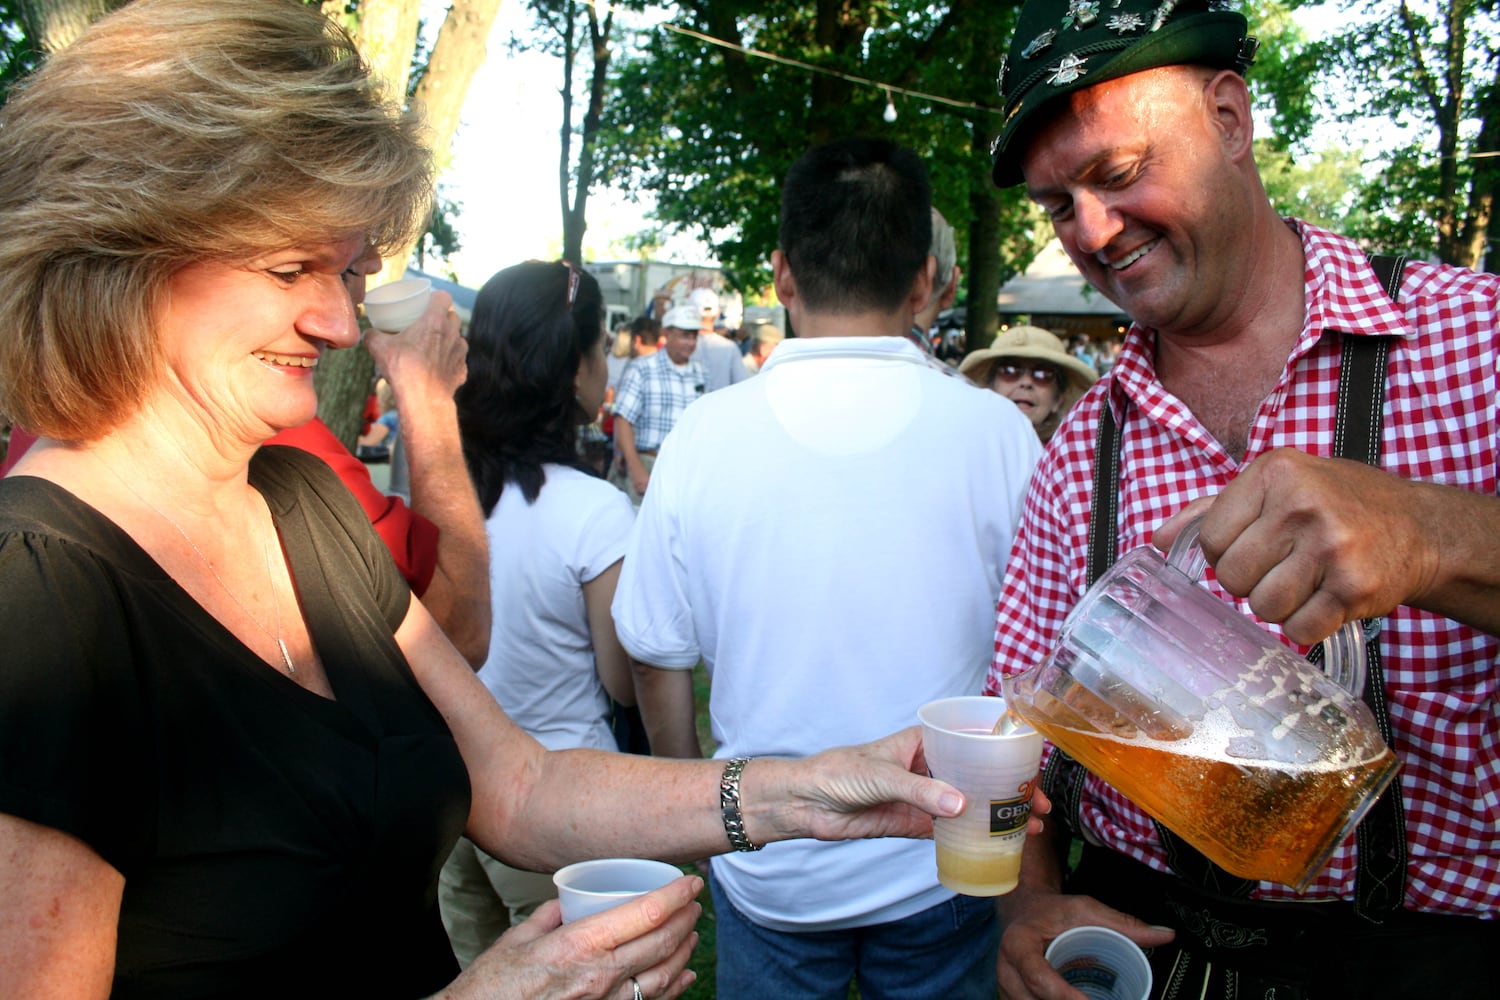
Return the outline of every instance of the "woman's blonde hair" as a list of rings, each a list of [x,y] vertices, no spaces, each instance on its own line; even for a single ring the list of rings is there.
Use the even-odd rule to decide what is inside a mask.
[[[11,93],[0,120],[0,411],[36,434],[73,442],[98,437],[127,416],[156,376],[161,361],[156,326],[170,276],[189,263],[208,260],[242,262],[281,249],[332,242],[361,234],[386,252],[406,244],[426,222],[434,179],[419,120],[384,98],[345,31],[299,0],[137,0],[103,19]]]
[[[632,333],[628,326],[622,326],[615,334],[611,353],[618,358],[631,358],[634,346]]]

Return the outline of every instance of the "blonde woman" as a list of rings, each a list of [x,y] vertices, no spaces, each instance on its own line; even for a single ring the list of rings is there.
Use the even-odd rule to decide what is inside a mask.
[[[0,120],[0,409],[41,437],[0,484],[0,628],[6,642],[0,706],[0,996],[431,996],[675,997],[688,987],[700,879],[684,877],[645,898],[564,927],[550,902],[459,976],[434,904],[438,868],[461,832],[516,866],[546,871],[585,857],[636,853],[686,861],[731,847],[719,801],[723,767],[582,750],[548,752],[512,723],[407,587],[359,506],[320,460],[261,442],[316,413],[312,373],[325,350],[355,345],[358,329],[341,276],[370,246],[401,247],[426,219],[433,175],[417,122],[378,95],[347,35],[299,0],[137,0],[104,19],[12,93]],[[742,771],[734,832],[750,841],[929,834],[931,814],[957,814],[962,796],[924,776],[919,739],[911,729],[880,742],[799,760],[756,759]]]

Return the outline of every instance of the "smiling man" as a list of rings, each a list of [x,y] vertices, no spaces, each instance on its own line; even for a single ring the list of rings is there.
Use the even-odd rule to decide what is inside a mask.
[[[1182,996],[1345,998],[1406,995],[1500,996],[1500,842],[1494,835],[1500,754],[1492,734],[1500,700],[1500,526],[1495,323],[1500,319],[1500,278],[1442,265],[1370,261],[1354,242],[1273,210],[1253,162],[1251,100],[1243,77],[1256,51],[1244,17],[1220,2],[1029,0],[999,79],[1006,117],[993,162],[997,185],[1026,185],[1082,275],[1134,319],[1117,362],[1068,415],[1036,472],[998,606],[996,649],[987,689],[1045,655],[1090,580],[1119,553],[1153,540],[1166,545],[1197,514],[1216,592],[1294,644],[1313,644],[1353,618],[1379,619],[1366,694],[1403,764],[1400,779],[1301,897],[1282,885],[1240,881],[1215,868],[1106,785],[1053,754],[1043,784],[1056,801],[1074,803],[1071,828],[1089,842],[1077,871],[1061,872],[1055,852],[1028,847],[1021,888],[1005,899],[1000,988],[1011,999],[1075,996],[1043,959],[1043,948],[1070,925],[1106,924],[1153,948],[1159,990]]]

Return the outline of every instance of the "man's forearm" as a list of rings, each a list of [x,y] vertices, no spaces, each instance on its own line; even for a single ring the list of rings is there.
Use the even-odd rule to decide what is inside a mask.
[[[439,528],[437,562],[433,577],[421,600],[450,639],[475,669],[485,662],[490,638],[491,618],[488,545],[484,517],[463,458],[455,405],[451,399],[401,400],[403,446],[409,468],[411,507]]]
[[[624,463],[626,471],[631,475],[644,474],[645,470],[638,451],[632,425],[629,421],[617,414],[615,422],[615,438],[616,448]]]
[[[638,705],[653,756],[665,757],[698,758],[702,753],[696,730],[693,671],[684,669],[664,669],[632,661]]]

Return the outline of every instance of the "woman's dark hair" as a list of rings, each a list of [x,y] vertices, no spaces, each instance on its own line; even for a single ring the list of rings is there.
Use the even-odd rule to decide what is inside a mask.
[[[557,463],[592,473],[577,450],[577,428],[595,417],[583,411],[575,396],[575,379],[580,363],[604,336],[602,299],[596,279],[565,264],[532,261],[508,267],[494,275],[478,293],[469,326],[468,378],[455,395],[464,454],[486,516],[492,512],[507,482],[516,481],[528,503],[534,502],[545,482],[544,463]],[[577,282],[571,309],[568,303],[573,281]]]

